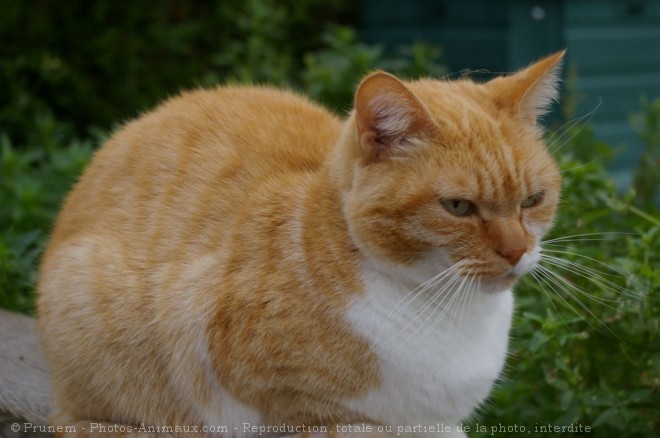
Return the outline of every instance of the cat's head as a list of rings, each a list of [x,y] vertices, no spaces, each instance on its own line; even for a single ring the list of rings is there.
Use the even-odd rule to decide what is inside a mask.
[[[404,82],[384,72],[375,72],[361,81],[355,96],[355,107],[331,163],[333,176],[342,189],[345,215],[355,243],[377,264],[415,281],[423,281],[457,263],[460,272],[480,280],[483,289],[493,291],[509,288],[517,277],[529,271],[539,259],[538,242],[551,226],[560,194],[560,173],[543,140],[538,121],[556,98],[560,67],[564,52],[559,52],[515,73],[480,84],[467,80],[450,81],[428,80]]]

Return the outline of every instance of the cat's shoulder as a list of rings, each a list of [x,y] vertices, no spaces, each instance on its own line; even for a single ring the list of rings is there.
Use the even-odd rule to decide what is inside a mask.
[[[190,155],[198,161],[200,166],[207,171],[214,161],[229,162],[238,155],[241,163],[259,161],[261,169],[291,165],[284,168],[317,168],[325,159],[331,147],[339,138],[342,128],[342,119],[329,110],[294,90],[264,85],[223,85],[210,88],[200,88],[183,91],[163,101],[152,109],[122,126],[104,146],[99,158],[105,163],[116,158],[122,164],[129,155],[131,161],[143,163],[157,159],[159,165],[174,168],[180,165],[181,154]]]
[[[249,145],[249,149],[253,150],[265,147],[269,149],[308,149],[308,152],[325,154],[328,146],[335,143],[342,129],[342,119],[328,109],[295,91],[266,85],[226,85],[210,88],[201,88],[184,91],[166,100],[147,113],[125,125],[121,133],[131,138],[137,138],[142,142],[146,139],[156,139],[160,149],[165,137],[170,143],[172,138],[197,138],[203,143],[216,144],[221,141],[237,145]]]

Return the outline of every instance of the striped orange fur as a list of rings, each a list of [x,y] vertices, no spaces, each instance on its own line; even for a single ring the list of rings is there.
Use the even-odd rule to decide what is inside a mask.
[[[40,274],[38,308],[41,337],[52,371],[56,411],[53,424],[86,424],[226,426],[222,434],[251,436],[245,425],[303,424],[325,426],[360,423],[396,426],[402,422],[446,420],[455,425],[483,400],[500,370],[506,346],[510,305],[504,298],[517,278],[529,269],[535,247],[552,222],[560,190],[560,173],[543,143],[537,121],[555,97],[561,52],[516,73],[481,85],[466,79],[451,82],[427,79],[407,83],[381,71],[370,74],[357,89],[354,110],[344,121],[294,93],[263,87],[225,87],[183,93],[120,129],[100,150],[64,204],[44,257]],[[406,367],[406,358],[378,343],[371,327],[382,315],[358,307],[370,297],[395,297],[454,264],[458,277],[467,276],[481,285],[477,295],[502,311],[498,351],[484,359],[493,366],[473,370],[474,379],[458,376],[449,386],[479,387],[456,413],[438,400],[418,401],[400,391],[408,409],[375,395],[399,388],[392,375],[409,375],[429,387],[429,394],[447,383],[433,352],[419,354],[420,366]]]

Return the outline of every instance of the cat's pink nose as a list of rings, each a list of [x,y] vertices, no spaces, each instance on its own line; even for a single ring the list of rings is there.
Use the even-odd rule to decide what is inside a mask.
[[[516,265],[522,256],[526,252],[526,248],[522,247],[517,247],[513,248],[505,248],[507,249],[497,251],[500,255],[509,261],[512,265]]]

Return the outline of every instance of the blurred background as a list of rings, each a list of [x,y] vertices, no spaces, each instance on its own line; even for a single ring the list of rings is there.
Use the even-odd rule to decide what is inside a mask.
[[[471,422],[489,426],[526,424],[532,432],[534,425],[583,423],[592,426],[596,436],[653,436],[660,427],[660,314],[659,309],[660,267],[660,1],[654,0],[240,0],[189,2],[171,0],[97,1],[0,0],[0,307],[33,314],[38,261],[60,203],[96,149],[115,128],[183,89],[233,83],[264,83],[296,89],[341,114],[349,110],[355,85],[366,72],[379,67],[405,78],[425,76],[453,79],[467,76],[480,81],[514,70],[563,47],[568,49],[561,103],[547,120],[548,142],[563,169],[565,192],[553,238],[558,238],[554,252],[562,261],[554,264],[564,280],[542,272],[519,287],[519,308],[507,376],[486,407]]]
[[[484,79],[517,69],[560,48],[568,48],[562,111],[552,121],[588,116],[597,138],[613,146],[617,159],[608,166],[622,187],[628,184],[646,146],[632,117],[660,95],[660,2],[652,0],[503,0],[495,2],[488,0],[345,0],[181,2],[177,1],[135,2],[130,5],[107,1],[4,1],[0,23],[2,42],[2,78],[0,123],[11,136],[21,140],[37,117],[55,116],[71,124],[75,132],[83,134],[91,126],[107,130],[112,124],[136,114],[181,89],[230,81],[276,83],[298,88],[340,111],[350,107],[350,89],[364,72],[378,66],[409,77],[428,75],[456,77],[467,72]]]
[[[390,47],[414,41],[425,41],[437,44],[443,49],[443,59],[452,71],[463,69],[484,69],[490,72],[509,72],[519,68],[542,55],[564,48],[568,48],[565,92],[562,116],[566,119],[584,116],[593,111],[591,122],[597,137],[621,151],[610,167],[622,185],[629,184],[632,170],[638,163],[644,148],[643,142],[628,119],[646,101],[660,97],[660,2],[645,0],[544,0],[540,1],[520,0],[491,1],[487,0],[438,1],[418,0],[362,0],[360,20],[361,35],[366,41],[383,43]]]

